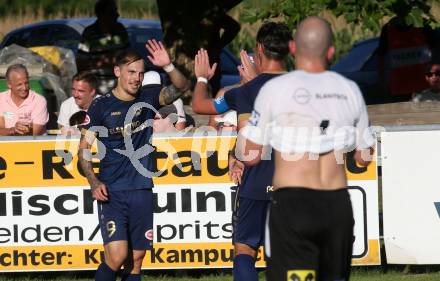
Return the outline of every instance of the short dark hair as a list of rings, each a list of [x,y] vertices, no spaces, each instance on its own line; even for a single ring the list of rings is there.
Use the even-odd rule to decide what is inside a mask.
[[[143,60],[143,59],[139,53],[136,50],[132,49],[127,49],[120,51],[116,56],[115,61],[115,65],[121,67],[119,66],[127,65],[139,60]]]
[[[75,81],[84,81],[88,83],[93,89],[97,89],[98,86],[98,82],[97,78],[94,74],[89,71],[80,71],[72,77],[72,82]]]
[[[101,15],[107,11],[107,7],[110,5],[117,7],[115,0],[97,0],[97,3],[96,1],[94,9],[95,11],[95,15],[97,16]]]
[[[9,66],[8,67],[6,71],[5,76],[5,77],[7,81],[9,81],[10,73],[16,71],[21,71],[25,73],[28,78],[29,75],[27,69],[23,64],[14,64]]]
[[[289,52],[289,41],[293,40],[292,33],[288,26],[283,23],[267,22],[261,26],[257,34],[256,41],[262,45],[264,49],[264,55],[270,59],[279,60],[283,60]]]

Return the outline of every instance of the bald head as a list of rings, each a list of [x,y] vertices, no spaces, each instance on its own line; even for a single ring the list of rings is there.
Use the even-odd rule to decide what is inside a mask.
[[[326,59],[327,52],[332,45],[333,47],[332,37],[333,37],[331,28],[327,21],[319,17],[308,17],[302,21],[299,25],[295,35],[294,39],[296,46],[296,56],[301,57],[306,57],[312,59]]]

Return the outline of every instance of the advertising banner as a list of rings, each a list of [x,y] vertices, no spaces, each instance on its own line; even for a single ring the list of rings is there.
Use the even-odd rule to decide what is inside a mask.
[[[78,139],[57,140],[53,139],[32,140],[0,141],[0,271],[84,270],[96,268],[104,258],[100,231],[98,225],[96,202],[92,198],[87,181],[78,164],[77,151]],[[157,177],[154,178],[154,249],[147,254],[142,267],[150,269],[201,268],[217,268],[232,267],[233,251],[231,240],[232,234],[231,215],[236,192],[227,175],[228,165],[227,157],[235,142],[235,136],[192,136],[183,138],[159,137],[154,139]],[[376,167],[374,163],[367,168],[359,167],[350,159],[347,166],[347,172],[355,217],[355,240],[353,254],[353,264],[358,265],[380,264],[378,224],[378,211]],[[261,267],[265,266],[263,249],[259,249],[257,265]]]
[[[391,264],[440,264],[440,190],[439,186],[440,180],[440,174],[438,170],[438,161],[440,154],[438,147],[440,140],[440,131],[409,131],[405,132],[381,132],[382,152],[382,186],[383,208],[384,239],[386,251],[387,262]]]

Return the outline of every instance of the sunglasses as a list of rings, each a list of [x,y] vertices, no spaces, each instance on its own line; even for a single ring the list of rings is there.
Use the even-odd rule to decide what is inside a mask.
[[[440,77],[440,71],[437,71],[433,72],[427,72],[426,75],[429,79],[430,78],[434,76],[434,75],[438,77]]]

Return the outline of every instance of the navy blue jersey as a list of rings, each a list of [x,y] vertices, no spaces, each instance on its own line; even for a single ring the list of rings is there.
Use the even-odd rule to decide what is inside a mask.
[[[98,179],[104,183],[109,190],[117,191],[138,189],[153,188],[152,176],[144,171],[153,171],[153,164],[154,158],[151,156],[153,148],[151,144],[152,128],[155,112],[152,108],[157,109],[159,106],[159,94],[162,87],[159,85],[156,87],[151,87],[140,91],[136,99],[129,101],[124,101],[116,98],[111,91],[105,95],[94,100],[87,112],[90,122],[84,126],[84,129],[97,132],[96,127],[100,127],[105,133],[97,133],[97,140],[105,146],[105,153],[104,158],[100,160]],[[150,105],[150,108],[141,104],[142,102]],[[98,145],[98,147],[100,155],[102,152]]]
[[[272,155],[271,160],[262,160],[258,165],[250,167],[246,166],[242,177],[242,183],[239,190],[239,196],[241,197],[259,200],[269,200],[270,196],[267,190],[272,185],[272,181],[274,169],[274,160]],[[267,81],[281,74],[279,73],[261,73],[254,79],[239,87],[231,89],[225,93],[224,98],[230,108],[236,110],[239,121],[244,120],[248,120],[253,109],[254,103],[260,89]]]

